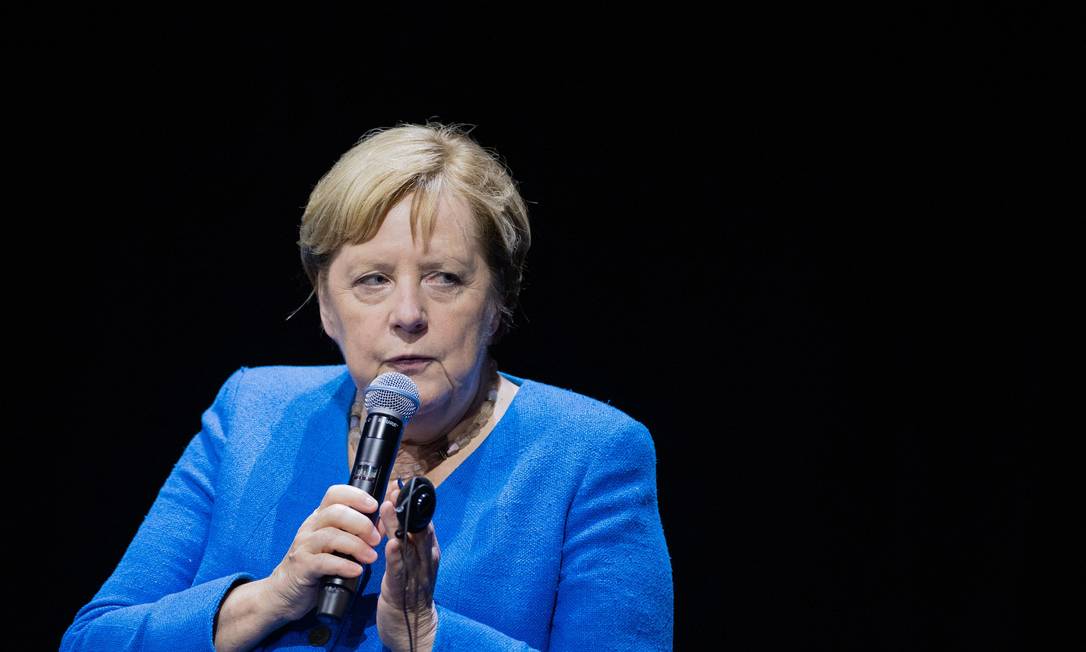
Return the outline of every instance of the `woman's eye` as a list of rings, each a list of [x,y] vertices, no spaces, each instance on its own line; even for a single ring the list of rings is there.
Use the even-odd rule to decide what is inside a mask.
[[[374,286],[380,285],[377,281],[381,281],[385,280],[383,276],[377,275],[371,275],[360,278],[356,282],[356,284]]]
[[[459,277],[454,274],[450,273],[437,273],[435,277],[440,285],[451,285],[458,284],[460,281]]]

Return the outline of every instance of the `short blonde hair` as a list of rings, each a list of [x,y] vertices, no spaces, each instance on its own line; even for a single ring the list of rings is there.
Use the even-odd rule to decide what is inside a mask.
[[[427,121],[425,125],[400,123],[396,127],[371,129],[335,163],[313,188],[301,221],[299,244],[303,267],[315,291],[326,281],[328,267],[343,244],[360,244],[375,236],[391,207],[413,191],[410,220],[413,238],[420,222],[427,239],[432,232],[439,203],[446,192],[466,202],[474,218],[479,245],[492,274],[492,298],[496,300],[501,313],[501,323],[491,343],[495,342],[514,326],[514,313],[522,286],[526,255],[530,245],[530,231],[526,205],[518,190],[517,184],[496,152],[477,144],[460,125]]]

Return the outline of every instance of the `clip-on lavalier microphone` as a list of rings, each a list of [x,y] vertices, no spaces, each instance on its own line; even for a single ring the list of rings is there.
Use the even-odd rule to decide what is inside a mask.
[[[400,491],[395,510],[400,527],[393,535],[398,539],[405,539],[404,530],[413,533],[421,532],[429,525],[436,508],[436,490],[433,484],[426,478],[422,476],[415,476],[410,479],[405,486],[399,479]]]

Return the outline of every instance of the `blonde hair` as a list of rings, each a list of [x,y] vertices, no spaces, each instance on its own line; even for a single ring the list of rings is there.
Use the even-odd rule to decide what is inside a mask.
[[[447,192],[466,202],[471,211],[483,256],[492,272],[492,296],[498,303],[502,321],[491,343],[495,342],[514,326],[514,313],[522,285],[526,254],[530,246],[530,231],[526,205],[517,188],[517,184],[497,153],[476,143],[460,125],[427,121],[425,125],[400,123],[396,127],[371,129],[332,166],[313,188],[301,221],[299,244],[302,265],[313,287],[310,298],[326,280],[328,267],[343,244],[360,244],[375,236],[390,209],[412,192],[410,221],[413,238],[420,223],[427,239],[433,231],[438,206]]]

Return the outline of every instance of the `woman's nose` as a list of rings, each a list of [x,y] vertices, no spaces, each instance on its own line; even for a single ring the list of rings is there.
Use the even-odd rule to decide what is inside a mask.
[[[419,287],[411,283],[401,283],[396,293],[392,316],[392,326],[409,333],[418,333],[426,329],[427,319]]]

